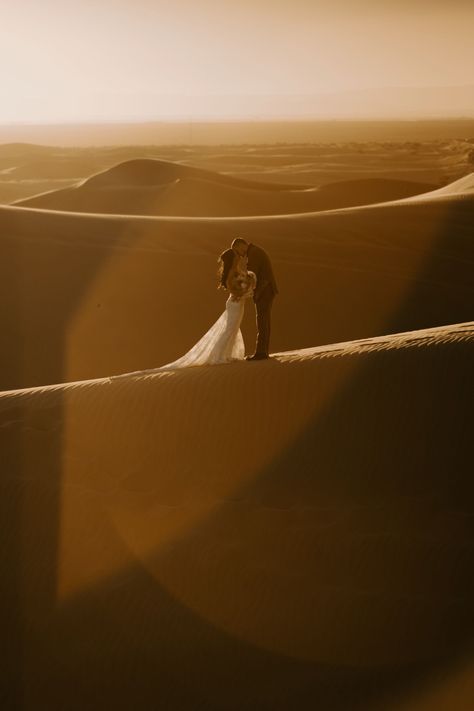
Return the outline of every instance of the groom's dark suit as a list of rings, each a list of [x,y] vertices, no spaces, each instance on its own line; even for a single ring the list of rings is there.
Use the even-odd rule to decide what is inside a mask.
[[[249,271],[253,271],[257,278],[257,285],[254,294],[254,299],[257,317],[257,336],[256,353],[260,355],[268,355],[271,323],[271,311],[273,300],[278,290],[269,256],[263,249],[253,244],[249,244],[247,254],[248,262],[247,266]],[[221,279],[221,286],[226,287],[228,274],[232,266],[235,254],[231,248],[220,254],[224,266]]]

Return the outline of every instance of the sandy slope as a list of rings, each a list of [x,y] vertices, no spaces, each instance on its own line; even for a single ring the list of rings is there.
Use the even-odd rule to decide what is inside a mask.
[[[474,173],[471,173],[441,188],[434,191],[427,192],[423,197],[427,199],[432,199],[438,197],[451,196],[474,195]]]
[[[192,216],[232,216],[285,214],[332,209],[398,199],[426,192],[433,186],[410,181],[372,179],[349,181],[318,187],[291,185],[244,180],[213,171],[209,171],[162,160],[142,159],[124,162],[67,188],[44,193],[15,203],[26,207],[95,213],[116,213],[118,209],[121,214]]]
[[[472,637],[474,487],[467,466],[472,454],[471,407],[474,325],[469,323],[278,354],[271,361],[185,369],[141,378],[89,381],[0,394],[0,426],[4,468],[2,503],[7,544],[3,580],[12,610],[2,630],[22,632],[23,651],[12,648],[2,674],[21,660],[24,709],[103,708],[103,704],[130,709],[139,695],[141,707],[187,710],[290,709],[441,709],[463,711],[464,690],[472,688],[472,671],[460,666]]]
[[[474,196],[470,184],[452,194],[435,195],[358,208],[283,216],[235,218],[162,218],[70,213],[6,206],[0,207],[0,324],[4,345],[0,355],[0,388],[4,389],[98,377],[162,365],[185,353],[220,315],[226,297],[215,289],[216,257],[238,234],[264,247],[270,252],[281,292],[274,306],[272,349],[278,351],[464,321],[472,318],[474,249],[472,227],[474,216]],[[255,334],[251,304],[244,319],[243,331],[249,352],[253,349]]]

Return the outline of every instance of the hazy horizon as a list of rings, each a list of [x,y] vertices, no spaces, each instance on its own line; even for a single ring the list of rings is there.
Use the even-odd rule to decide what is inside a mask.
[[[236,4],[206,0],[177,0],[171,5],[163,0],[105,0],[99,6],[88,0],[76,4],[69,0],[24,0],[1,19],[0,36],[3,100],[0,107],[0,124],[32,123],[135,122],[169,120],[227,120],[339,118],[468,117],[474,115],[474,89],[472,85],[474,4],[456,0],[447,5],[436,0],[422,7],[403,0],[389,0],[382,5],[374,0],[292,0],[243,0]]]
[[[166,105],[158,116],[151,110],[140,115],[105,115],[98,117],[59,119],[0,121],[3,126],[25,125],[114,124],[164,122],[197,122],[300,121],[368,121],[468,119],[474,118],[474,85],[461,85],[449,87],[388,87],[304,95],[213,95],[189,96],[169,95],[161,97],[162,103]],[[449,106],[441,107],[441,96],[448,98]],[[153,97],[144,97],[142,103],[153,101]]]

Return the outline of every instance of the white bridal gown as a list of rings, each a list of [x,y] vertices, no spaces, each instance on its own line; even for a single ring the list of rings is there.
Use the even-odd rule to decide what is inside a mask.
[[[189,367],[223,363],[244,359],[245,353],[245,346],[240,328],[244,312],[245,302],[253,293],[255,282],[251,280],[245,293],[236,300],[231,294],[227,300],[225,310],[219,318],[203,337],[184,355],[177,360],[157,368],[131,372],[116,376],[112,376],[113,379],[147,374],[151,374],[165,370],[171,370]],[[255,278],[252,272],[251,277]]]

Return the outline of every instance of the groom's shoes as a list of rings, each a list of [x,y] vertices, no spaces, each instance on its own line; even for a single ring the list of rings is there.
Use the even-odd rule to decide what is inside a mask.
[[[256,354],[250,356],[246,356],[246,361],[251,361],[264,360],[269,358],[269,355],[264,353],[254,353]]]

